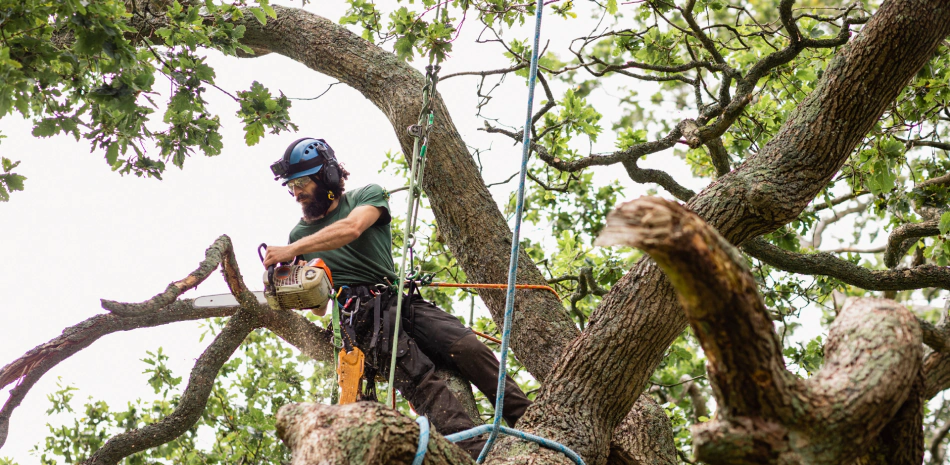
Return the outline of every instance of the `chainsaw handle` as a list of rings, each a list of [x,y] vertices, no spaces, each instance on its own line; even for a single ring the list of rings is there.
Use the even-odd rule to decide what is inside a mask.
[[[258,246],[257,251],[260,259],[263,264],[264,261],[264,254],[262,251],[262,249],[265,253],[267,248],[267,243],[262,243]]]
[[[271,265],[267,267],[267,272],[268,284],[272,289],[274,286],[274,276],[276,267],[275,265]],[[264,261],[264,256],[262,250],[266,252],[267,247],[267,243],[261,243],[258,247],[257,251],[260,259],[263,264]]]

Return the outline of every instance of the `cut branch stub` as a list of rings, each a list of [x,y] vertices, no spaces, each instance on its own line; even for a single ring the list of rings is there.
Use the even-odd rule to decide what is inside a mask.
[[[194,288],[204,281],[219,264],[229,256],[233,259],[233,248],[230,238],[226,235],[221,235],[206,251],[206,257],[199,265],[197,269],[181,280],[170,283],[162,293],[156,295],[144,302],[136,304],[131,304],[101,299],[102,308],[120,316],[135,316],[150,313],[158,310],[173,302],[183,293]]]
[[[624,204],[611,213],[597,245],[625,244],[635,246],[647,252],[668,276],[707,356],[709,376],[720,409],[717,420],[694,427],[694,449],[699,460],[712,464],[739,463],[805,463],[810,465],[852,463],[913,463],[911,459],[923,443],[896,447],[901,440],[922,441],[921,416],[914,413],[920,408],[923,391],[921,331],[912,312],[894,302],[880,299],[853,299],[843,307],[830,330],[824,367],[812,378],[802,382],[785,369],[777,337],[742,256],[710,226],[680,204],[658,198],[646,197]]]
[[[789,413],[787,387],[793,384],[791,375],[785,370],[780,344],[774,332],[771,320],[757,291],[755,282],[739,253],[700,218],[677,203],[655,197],[644,197],[624,204],[609,215],[607,225],[595,245],[623,244],[635,246],[650,254],[671,281],[709,360],[709,370],[719,404],[731,416],[747,416],[786,417]]]
[[[414,421],[383,405],[375,402],[359,402],[351,404],[331,406],[319,404],[292,404],[281,407],[277,415],[277,434],[292,451],[292,465],[315,464],[354,465],[373,464],[408,465],[412,463],[419,440],[419,427]],[[431,428],[424,464],[429,465],[451,465],[474,464],[473,460],[465,451],[446,440]]]

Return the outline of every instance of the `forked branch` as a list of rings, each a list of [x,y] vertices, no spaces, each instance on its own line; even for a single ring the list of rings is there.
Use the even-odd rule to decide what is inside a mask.
[[[892,301],[872,299],[849,300],[833,324],[825,348],[826,360],[820,372],[805,382],[785,370],[780,344],[744,258],[710,226],[680,204],[658,198],[646,197],[624,204],[609,215],[606,227],[597,241],[598,245],[626,244],[640,248],[654,259],[670,280],[707,357],[709,378],[720,409],[716,420],[694,426],[694,448],[698,460],[712,464],[739,463],[770,463],[834,464],[851,463],[910,463],[923,444],[920,413],[923,391],[921,331],[912,312]]]
[[[116,436],[110,439],[84,463],[88,465],[113,465],[129,455],[163,444],[174,439],[193,427],[204,411],[216,377],[221,367],[241,344],[247,335],[260,325],[260,319],[255,309],[241,308],[228,322],[212,343],[197,360],[190,375],[189,381],[174,412],[160,421]]]

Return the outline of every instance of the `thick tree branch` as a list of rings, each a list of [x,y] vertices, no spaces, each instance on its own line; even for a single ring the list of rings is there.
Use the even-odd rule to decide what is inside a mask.
[[[678,464],[676,454],[677,450],[674,443],[672,424],[664,409],[648,393],[643,393],[638,397],[637,401],[624,420],[618,427],[614,433],[607,463],[613,465],[673,465]]]
[[[255,308],[241,308],[228,322],[211,344],[197,360],[191,372],[188,383],[174,412],[160,421],[116,436],[110,439],[84,463],[91,465],[112,465],[134,453],[163,444],[181,435],[195,424],[204,411],[206,404],[219,370],[241,344],[247,335],[261,324]]]
[[[919,289],[929,287],[950,289],[950,268],[928,265],[905,269],[871,270],[839,258],[829,253],[823,252],[812,254],[805,254],[790,252],[768,243],[764,239],[758,238],[745,243],[741,248],[748,254],[774,267],[793,273],[828,276],[838,279],[843,282],[863,289],[881,291]]]
[[[63,330],[62,335],[36,347],[0,370],[0,388],[18,380],[18,384],[10,392],[10,396],[0,411],[0,447],[4,443],[8,432],[10,419],[13,412],[36,382],[48,371],[64,360],[90,345],[101,337],[116,332],[156,326],[177,322],[229,316],[236,311],[236,307],[204,308],[194,308],[192,300],[180,300],[153,313],[124,318],[114,314],[98,315]]]
[[[369,464],[410,465],[413,461],[419,439],[420,427],[412,420],[376,402],[358,402],[345,405],[330,406],[319,404],[293,404],[282,406],[277,415],[277,433],[284,443],[292,450],[295,464]],[[428,465],[466,465],[475,463],[471,457],[460,448],[449,442],[431,428],[424,463]]]
[[[153,312],[171,303],[183,293],[194,288],[205,280],[218,266],[224,259],[225,255],[232,247],[229,236],[223,235],[216,240],[205,252],[205,259],[199,265],[197,269],[181,280],[170,283],[165,291],[144,302],[136,304],[131,304],[105,300],[101,300],[102,308],[120,316],[134,316]]]
[[[607,224],[594,244],[602,246],[621,244],[639,248],[650,255],[671,281],[709,360],[709,376],[714,385],[720,412],[727,417],[789,418],[792,414],[787,410],[791,394],[788,390],[794,383],[794,377],[785,369],[781,344],[775,335],[771,319],[757,291],[757,285],[740,254],[724,239],[698,217],[676,203],[654,197],[642,197],[637,200],[625,203],[609,214]]]
[[[889,235],[888,240],[887,248],[884,255],[884,264],[890,268],[895,267],[911,247],[916,243],[919,238],[939,235],[940,233],[938,226],[939,219],[935,219],[920,223],[906,224],[897,228]]]
[[[922,447],[922,435],[913,433],[915,425],[919,432],[922,384],[921,359],[921,333],[913,313],[891,301],[871,299],[852,299],[844,306],[832,326],[825,349],[825,362],[818,374],[804,382],[785,370],[781,346],[745,261],[735,248],[693,213],[678,204],[655,197],[646,197],[622,205],[608,216],[608,222],[596,243],[600,245],[623,244],[637,247],[648,253],[667,274],[707,356],[709,377],[719,406],[718,421],[696,426],[694,437],[697,459],[711,464],[740,463],[787,463],[794,458],[808,464],[842,464],[878,454],[886,454],[890,463],[904,463]],[[765,442],[768,447],[751,447],[756,442]]]

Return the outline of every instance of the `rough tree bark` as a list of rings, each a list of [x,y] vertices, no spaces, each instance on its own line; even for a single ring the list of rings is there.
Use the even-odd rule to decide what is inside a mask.
[[[850,463],[919,464],[923,456],[922,407],[922,336],[913,313],[892,301],[873,299],[850,299],[835,319],[825,346],[825,363],[815,376],[803,381],[785,369],[782,348],[755,281],[738,251],[700,218],[679,204],[658,198],[643,198],[624,204],[608,216],[608,223],[597,242],[601,245],[623,244],[637,247],[648,253],[668,276],[709,361],[707,369],[718,407],[717,419],[693,427],[696,458],[708,464],[843,464]]]

